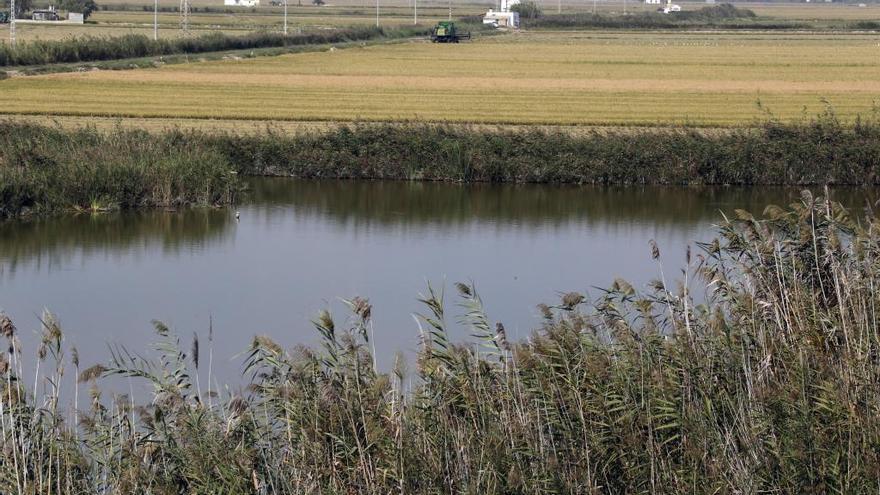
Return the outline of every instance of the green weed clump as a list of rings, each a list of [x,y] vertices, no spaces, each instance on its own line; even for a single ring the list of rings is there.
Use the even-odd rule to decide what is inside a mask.
[[[241,186],[235,169],[224,157],[209,149],[178,147],[170,137],[158,137],[136,131],[121,131],[107,135],[91,130],[65,131],[38,126],[22,125],[0,125],[0,146],[5,150],[0,159],[0,218],[31,213],[49,213],[67,210],[101,210],[129,208],[227,204],[233,201]]]
[[[100,61],[182,54],[195,54],[229,50],[239,50],[363,41],[385,37],[399,37],[425,33],[414,29],[387,29],[371,27],[356,27],[345,29],[310,32],[299,34],[285,35],[281,33],[261,32],[235,36],[221,33],[213,33],[195,37],[175,38],[152,40],[146,36],[133,34],[116,37],[79,37],[58,41],[33,41],[20,43],[13,47],[8,44],[0,45],[0,66],[21,66]]]
[[[66,350],[56,317],[46,312],[36,359],[26,358],[12,320],[0,314],[0,334],[9,342],[0,358],[0,490],[4,493],[655,493],[876,493],[880,461],[880,346],[877,285],[880,281],[880,225],[870,210],[862,223],[854,222],[840,205],[807,194],[790,207],[768,207],[762,219],[741,210],[719,227],[718,239],[686,252],[679,280],[667,279],[658,245],[645,249],[657,261],[660,277],[642,293],[621,279],[594,301],[578,293],[566,293],[556,304],[538,306],[545,319],[526,342],[509,342],[502,322],[489,318],[473,285],[457,284],[459,317],[473,335],[471,342],[452,343],[447,333],[447,306],[442,292],[429,289],[420,299],[426,310],[416,317],[422,344],[411,374],[402,358],[389,373],[376,370],[370,348],[373,309],[365,298],[347,300],[352,314],[340,324],[324,311],[313,322],[322,340],[320,347],[288,349],[264,336],[256,336],[245,358],[246,389],[218,388],[211,378],[213,335],[184,348],[166,326],[156,321],[157,357],[114,347],[107,363],[85,368],[74,349]],[[104,396],[96,383],[119,375],[150,384],[153,394],[141,402],[126,396]]]

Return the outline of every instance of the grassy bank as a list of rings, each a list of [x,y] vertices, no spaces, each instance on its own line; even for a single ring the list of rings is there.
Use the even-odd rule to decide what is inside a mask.
[[[658,247],[644,247],[658,261],[659,280],[643,293],[621,280],[595,301],[570,292],[553,305],[539,306],[545,319],[527,342],[508,342],[503,325],[487,315],[473,286],[457,285],[459,315],[449,314],[441,292],[427,290],[418,320],[422,343],[411,374],[402,361],[389,374],[375,370],[370,349],[371,305],[360,297],[350,300],[351,316],[338,320],[323,312],[313,322],[324,343],[319,348],[291,350],[258,335],[244,358],[246,388],[217,388],[211,378],[211,337],[183,345],[162,323],[155,324],[160,343],[147,358],[115,346],[107,362],[94,366],[80,363],[75,349],[65,348],[58,320],[46,312],[39,350],[22,350],[13,321],[0,316],[0,330],[9,344],[0,361],[1,490],[5,493],[585,493],[874,493],[880,464],[880,401],[876,293],[880,231],[872,214],[862,226],[851,221],[839,206],[807,195],[792,208],[768,208],[765,220],[742,212],[719,229],[719,239],[682,258],[682,284],[664,277]],[[154,394],[142,401],[103,395],[97,383],[119,375],[148,383]],[[472,341],[453,345],[445,328],[454,317],[471,327]],[[37,374],[22,375],[38,361]],[[707,294],[698,305],[691,294]]]
[[[289,35],[266,32],[237,35],[215,33],[189,38],[173,38],[154,40],[142,35],[130,35],[104,38],[92,37],[79,37],[58,41],[33,41],[21,43],[15,46],[0,43],[0,67],[25,66],[65,63],[87,62],[186,54],[196,54],[223,51],[326,44],[375,39],[386,37],[390,38],[426,34],[426,29],[386,29],[370,27],[353,28]]]
[[[810,122],[786,124],[769,122],[755,128],[709,133],[684,128],[629,130],[572,134],[559,130],[497,130],[464,126],[409,124],[346,125],[321,131],[287,134],[270,130],[258,135],[173,130],[155,134],[121,129],[104,133],[93,130],[69,130],[8,122],[0,123],[0,146],[6,151],[0,159],[0,215],[12,216],[31,211],[45,212],[88,208],[95,202],[121,208],[189,204],[220,204],[234,201],[238,175],[271,175],[304,178],[419,180],[462,182],[519,182],[615,185],[728,185],[812,185],[823,184],[869,186],[880,184],[880,124],[864,121],[850,127],[827,114]]]

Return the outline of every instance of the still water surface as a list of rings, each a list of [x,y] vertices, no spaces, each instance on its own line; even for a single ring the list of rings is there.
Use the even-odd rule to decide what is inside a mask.
[[[415,299],[428,282],[447,287],[450,323],[456,321],[452,282],[474,280],[493,321],[503,321],[510,335],[524,337],[540,322],[535,304],[556,301],[559,293],[574,290],[592,294],[621,276],[641,288],[658,274],[657,264],[650,258],[649,239],[658,241],[667,274],[682,266],[686,244],[710,239],[722,211],[730,213],[737,207],[759,212],[769,203],[787,204],[797,199],[798,190],[771,188],[626,188],[460,185],[394,182],[312,182],[281,179],[253,180],[247,203],[240,206],[241,220],[236,222],[233,209],[131,212],[0,223],[0,307],[11,315],[29,342],[38,327],[38,314],[49,307],[62,321],[68,343],[78,347],[85,365],[107,359],[106,343],[115,342],[141,352],[155,339],[150,321],[159,318],[181,335],[187,349],[193,332],[200,332],[204,348],[209,321],[213,319],[215,358],[223,380],[237,375],[243,351],[254,334],[268,334],[284,345],[315,342],[316,333],[308,322],[321,308],[329,308],[340,321],[347,317],[339,297],[367,296],[373,304],[374,339],[381,367],[389,365],[396,351],[412,352],[417,346],[417,329],[411,313],[422,310]],[[837,199],[858,208],[873,191],[845,190],[835,192]]]

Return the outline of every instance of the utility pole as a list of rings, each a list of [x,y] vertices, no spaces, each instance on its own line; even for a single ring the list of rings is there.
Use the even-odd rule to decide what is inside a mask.
[[[376,0],[376,27],[379,28],[380,24],[379,11],[380,7],[379,0]]]
[[[597,14],[596,13],[597,4],[597,0],[593,0],[593,15]]]
[[[16,36],[15,27],[16,23],[15,10],[15,0],[10,0],[10,42],[13,47],[16,43]]]
[[[154,0],[154,5],[153,34],[153,38],[154,40],[158,40],[158,0]]]
[[[284,35],[288,35],[288,0],[283,0],[284,10]]]
[[[557,9],[557,13],[560,14],[561,14],[561,0],[558,0]]]
[[[413,0],[414,16],[414,25],[417,25],[418,23],[417,12],[417,1],[419,0]]]
[[[448,7],[449,10],[448,19],[450,22],[452,19],[452,0],[449,0]]]

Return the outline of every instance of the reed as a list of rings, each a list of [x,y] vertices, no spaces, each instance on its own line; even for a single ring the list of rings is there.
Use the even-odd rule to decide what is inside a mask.
[[[323,341],[319,347],[288,349],[264,336],[256,336],[245,358],[246,389],[238,395],[217,390],[198,355],[210,355],[211,337],[205,350],[182,343],[160,322],[155,323],[159,343],[152,358],[113,347],[108,362],[82,370],[65,349],[62,332],[51,313],[43,316],[42,340],[34,360],[20,347],[14,322],[0,315],[0,333],[10,343],[2,358],[0,489],[3,493],[665,493],[874,493],[880,465],[880,442],[877,290],[880,226],[869,208],[864,221],[856,223],[841,206],[806,193],[789,207],[768,207],[762,218],[740,211],[720,226],[717,239],[687,251],[678,280],[667,279],[669,262],[654,244],[644,253],[657,260],[660,279],[641,292],[620,279],[593,301],[573,292],[541,308],[545,320],[526,342],[508,342],[502,322],[489,318],[473,285],[457,284],[459,318],[475,336],[468,342],[451,343],[447,333],[448,305],[442,292],[430,288],[420,297],[425,312],[416,316],[423,343],[411,375],[401,360],[389,373],[376,370],[369,344],[372,308],[366,299],[349,299],[351,314],[342,325],[324,311],[313,322]],[[97,383],[117,375],[145,381],[154,391],[142,404],[129,397],[104,397]],[[62,407],[77,390],[86,384],[92,389],[80,408]],[[39,363],[33,383],[21,373]]]
[[[233,202],[241,186],[236,172],[229,162],[215,152],[204,148],[193,149],[175,146],[173,136],[159,137],[136,131],[122,131],[111,134],[101,134],[93,130],[64,131],[45,127],[22,125],[4,126],[0,136],[4,152],[0,159],[0,217],[51,213],[66,210],[95,211],[124,208],[171,207],[190,205],[219,205]]]
[[[71,130],[0,121],[0,148],[7,150],[0,158],[0,217],[75,209],[135,208],[156,206],[233,204],[240,189],[239,175],[289,176],[306,179],[426,180],[431,181],[593,184],[602,185],[844,185],[870,186],[880,184],[880,123],[871,120],[842,123],[830,112],[808,121],[789,123],[768,120],[753,127],[720,132],[704,132],[690,128],[634,129],[573,133],[562,130],[514,129],[409,123],[341,125],[324,130],[289,134],[269,128],[262,134],[237,134],[174,129],[155,134],[118,128],[105,133],[92,129]]]

